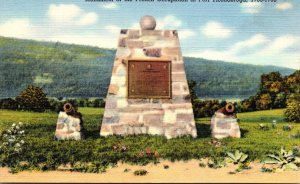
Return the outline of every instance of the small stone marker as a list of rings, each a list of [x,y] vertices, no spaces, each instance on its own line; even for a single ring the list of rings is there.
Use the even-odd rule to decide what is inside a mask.
[[[212,137],[219,139],[221,138],[230,137],[240,138],[241,134],[240,135],[240,130],[235,113],[234,114],[235,109],[234,105],[232,103],[228,103],[225,107],[222,108],[215,112],[215,113],[211,120],[211,123]]]
[[[64,112],[59,112],[56,129],[55,135],[55,139],[58,140],[69,140],[71,139],[78,140],[82,139],[82,128],[83,130],[82,123],[81,115],[80,113],[75,111],[74,107],[69,103],[66,103],[64,106]]]
[[[110,83],[106,100],[105,112],[104,112],[100,134],[101,136],[116,135],[150,134],[153,135],[163,135],[169,138],[173,138],[184,135],[197,136],[192,106],[184,68],[184,64],[178,37],[177,31],[173,30],[155,30],[156,22],[152,16],[143,16],[140,21],[141,30],[121,30]]]

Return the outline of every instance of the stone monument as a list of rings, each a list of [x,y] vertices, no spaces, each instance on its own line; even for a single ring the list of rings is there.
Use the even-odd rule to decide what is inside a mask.
[[[101,136],[116,135],[148,134],[155,135],[163,135],[169,138],[173,138],[184,135],[197,136],[192,106],[185,72],[183,59],[178,38],[178,34],[176,30],[155,30],[156,22],[154,18],[150,16],[143,16],[140,21],[141,30],[123,29],[120,32],[118,46],[113,66],[112,74],[107,96],[100,134]]]
[[[217,111],[215,113],[211,120],[211,123],[212,137],[219,139],[221,138],[230,137],[240,138],[241,135],[239,126],[237,120],[235,112],[235,106],[231,103],[227,103],[225,107],[223,107]]]
[[[65,105],[64,103],[64,113],[63,111],[59,112],[55,134],[55,139],[58,140],[68,140],[72,139],[74,140],[78,140],[82,139],[83,135],[82,118],[81,114],[75,110],[75,109],[70,103],[66,103]]]

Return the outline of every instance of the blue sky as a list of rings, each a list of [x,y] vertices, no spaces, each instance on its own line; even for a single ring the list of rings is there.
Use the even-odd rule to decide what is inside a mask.
[[[184,56],[191,56],[224,61],[262,65],[274,65],[300,69],[300,6],[298,0],[279,0],[275,3],[216,3],[194,2],[183,3],[153,2],[116,2],[112,3],[94,2],[86,2],[82,0],[39,1],[27,0],[4,1],[0,0],[0,35],[4,36],[40,40],[90,45],[108,48],[116,48],[119,30],[123,28],[139,29],[138,21],[144,15],[153,15],[157,21],[157,29],[174,29],[178,30]]]

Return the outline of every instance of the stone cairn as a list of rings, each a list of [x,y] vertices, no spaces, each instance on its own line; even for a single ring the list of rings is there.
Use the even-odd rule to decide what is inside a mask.
[[[110,83],[106,100],[105,112],[104,112],[100,134],[101,136],[116,135],[129,135],[140,134],[163,135],[168,138],[172,138],[184,135],[191,135],[193,138],[197,136],[192,106],[185,72],[183,59],[179,42],[177,30],[155,30],[156,22],[152,16],[143,16],[140,21],[141,30],[123,29],[121,30]],[[144,90],[145,93],[149,93],[149,96],[130,98],[128,94],[132,92],[141,90],[141,88],[130,89],[128,83],[129,63],[132,60],[136,61],[135,66],[129,65],[133,68],[140,69],[138,63],[146,63],[147,68],[144,70],[150,71],[152,66],[165,65],[156,74],[162,75],[161,71],[170,66],[169,74],[170,73],[169,87],[164,85],[156,86],[155,79],[149,79],[148,91]],[[160,90],[163,95],[165,92],[170,94],[168,98],[152,98],[150,94]],[[167,59],[169,66],[161,63]],[[145,78],[145,73],[138,80]],[[137,84],[146,88],[144,84]],[[147,62],[152,62],[152,64],[147,64]],[[151,85],[155,86],[151,89]],[[161,90],[163,88],[167,90]]]
[[[240,138],[241,135],[239,126],[237,120],[235,112],[235,106],[231,103],[227,103],[225,107],[223,107],[217,111],[215,113],[211,120],[211,123],[212,137],[219,139],[221,138],[230,137]]]
[[[65,103],[63,109],[64,107],[64,112],[60,111],[58,116],[56,130],[55,135],[55,139],[58,140],[71,140],[69,139],[79,140],[83,138],[83,136],[82,129],[83,131],[82,122],[82,117],[81,113],[77,112],[74,107],[69,103]]]

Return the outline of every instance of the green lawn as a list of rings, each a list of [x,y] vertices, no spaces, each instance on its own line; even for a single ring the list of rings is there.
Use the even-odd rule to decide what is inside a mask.
[[[98,163],[98,165],[106,166],[110,164],[115,164],[120,161],[142,164],[158,160],[152,153],[157,152],[160,158],[174,160],[200,159],[206,157],[216,158],[225,156],[226,152],[238,149],[245,153],[249,154],[251,160],[262,159],[269,153],[275,153],[282,147],[289,150],[300,144],[300,139],[290,139],[289,135],[294,134],[300,131],[300,124],[292,123],[293,129],[290,131],[283,131],[282,127],[287,124],[283,119],[283,109],[243,113],[238,114],[242,135],[241,139],[227,138],[220,141],[224,144],[218,148],[207,143],[211,141],[210,132],[210,118],[205,118],[197,119],[198,138],[195,139],[187,136],[180,138],[167,140],[162,136],[151,136],[147,135],[133,136],[110,136],[106,138],[99,136],[101,118],[102,120],[103,109],[99,108],[79,108],[79,112],[83,113],[84,125],[87,131],[86,139],[79,141],[56,141],[53,139],[56,125],[57,113],[50,112],[40,113],[24,112],[4,110],[0,110],[0,133],[12,125],[21,121],[25,124],[25,131],[26,135],[25,140],[25,149],[19,160],[28,162],[28,166],[22,169],[39,168],[42,164],[43,169],[56,169],[60,164],[77,163]],[[267,125],[270,129],[266,131],[258,129],[261,123]],[[112,148],[115,145],[121,145],[126,146],[126,150]],[[272,120],[276,120],[277,124],[276,128],[272,128]],[[147,148],[151,148],[151,153],[146,153]]]

